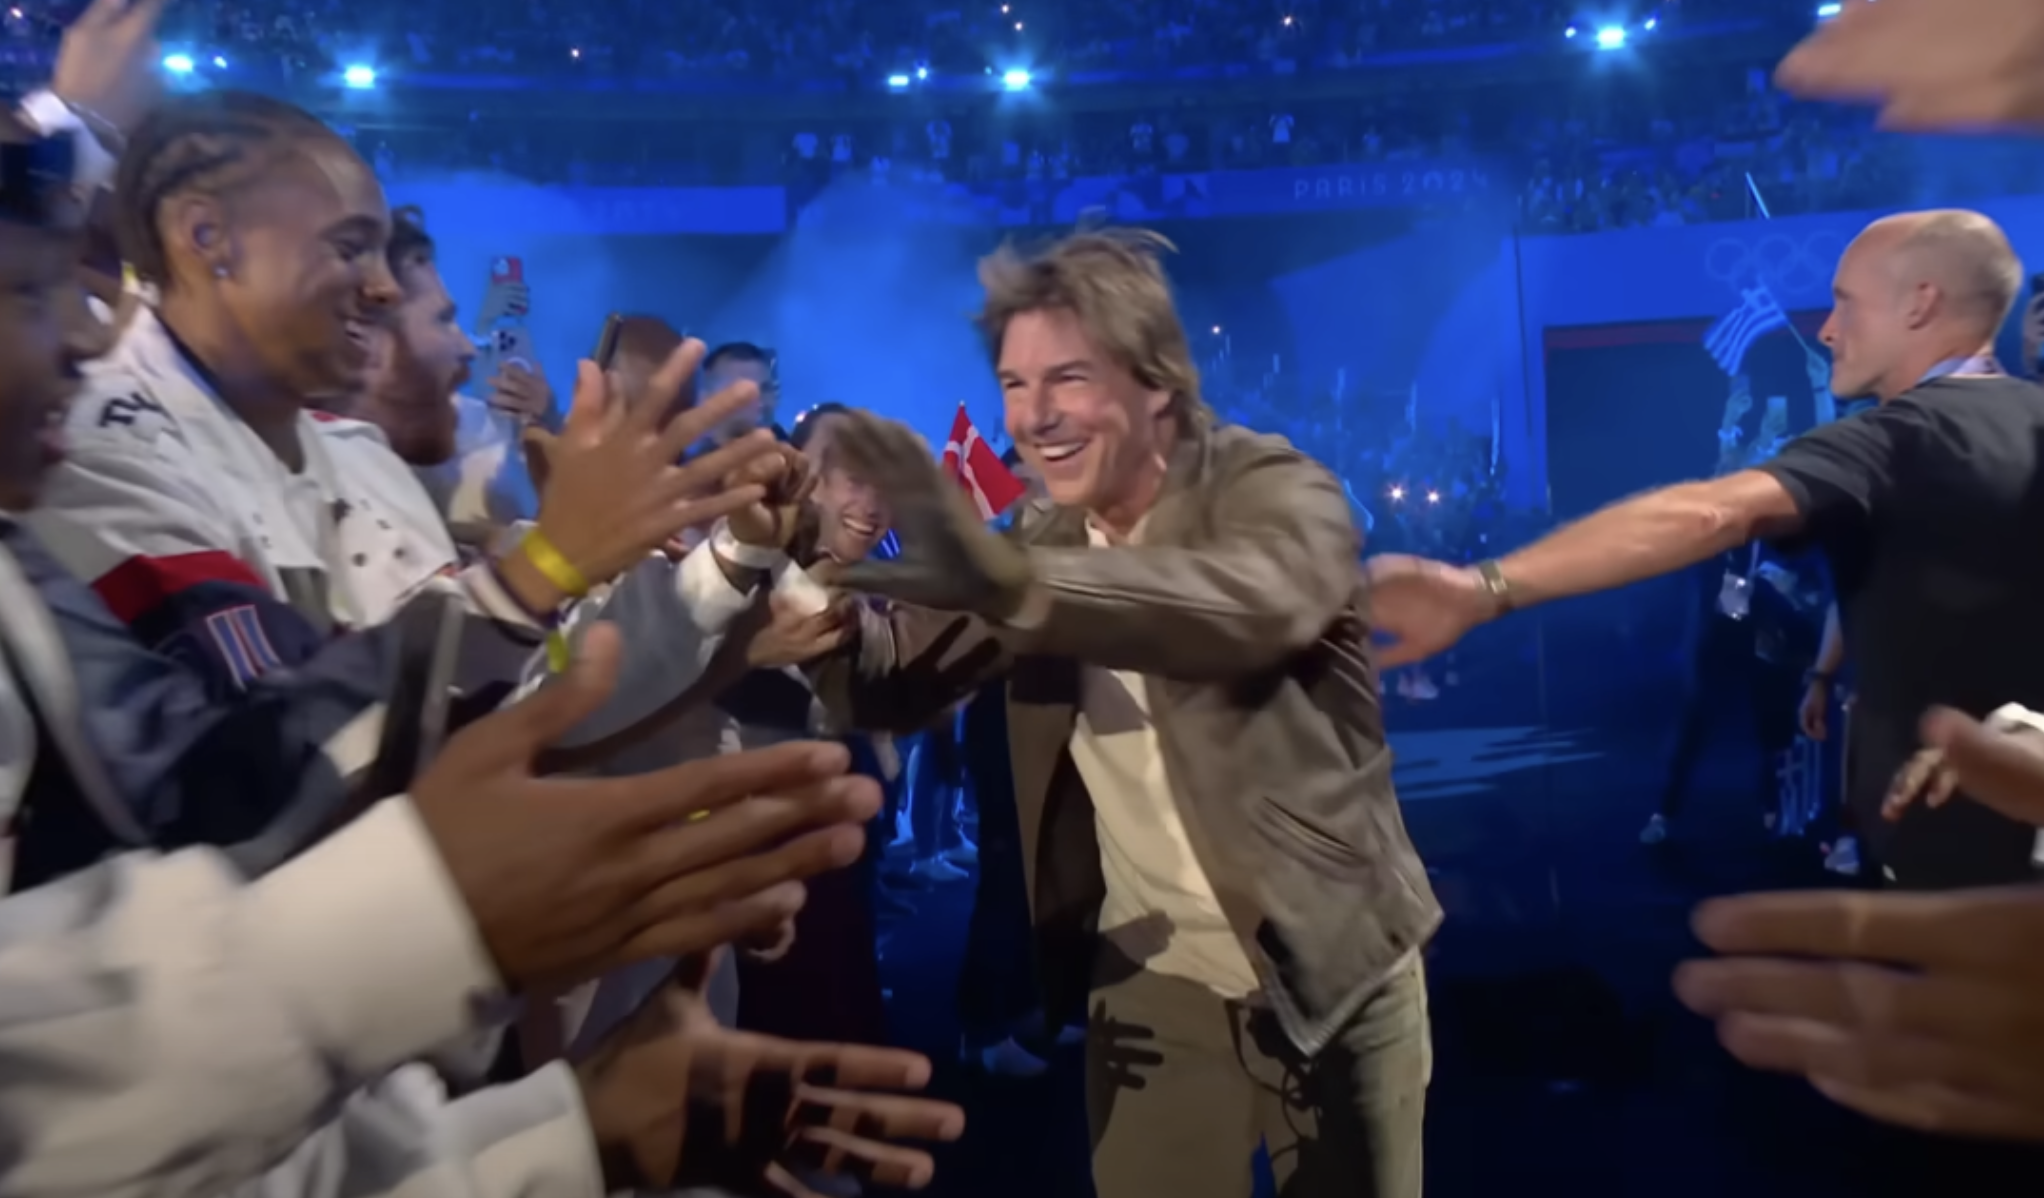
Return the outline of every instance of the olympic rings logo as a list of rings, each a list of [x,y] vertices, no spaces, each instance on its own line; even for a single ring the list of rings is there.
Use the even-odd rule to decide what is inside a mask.
[[[1704,257],[1705,272],[1714,280],[1739,290],[1761,282],[1780,292],[1799,293],[1827,288],[1848,240],[1842,233],[1822,229],[1800,239],[1783,232],[1767,232],[1748,243],[1727,237],[1712,245]]]

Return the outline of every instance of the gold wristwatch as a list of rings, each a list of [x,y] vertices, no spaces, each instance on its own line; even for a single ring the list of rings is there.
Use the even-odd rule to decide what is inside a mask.
[[[1485,590],[1496,602],[1499,615],[1506,614],[1514,609],[1511,583],[1505,578],[1496,559],[1488,559],[1476,564],[1475,569]]]

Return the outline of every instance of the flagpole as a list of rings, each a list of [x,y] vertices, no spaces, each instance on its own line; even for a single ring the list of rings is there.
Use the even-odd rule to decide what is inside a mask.
[[[1768,221],[1772,220],[1771,212],[1750,170],[1744,174],[1745,181],[1751,196],[1763,219]],[[1801,347],[1810,355],[1815,352],[1795,326],[1793,317],[1784,309],[1788,329]]]

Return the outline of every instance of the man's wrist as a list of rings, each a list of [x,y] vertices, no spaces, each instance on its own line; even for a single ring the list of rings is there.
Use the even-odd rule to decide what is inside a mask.
[[[1820,669],[1812,669],[1805,672],[1804,679],[1806,686],[1817,687],[1828,687],[1835,681],[1834,673]]]
[[[1504,573],[1498,559],[1489,559],[1478,563],[1471,569],[1479,587],[1488,600],[1489,610],[1486,615],[1486,619],[1495,619],[1510,612],[1517,606],[1514,587]]]
[[[525,552],[514,549],[495,560],[495,571],[498,579],[520,606],[536,617],[556,611],[571,597],[549,578]]]

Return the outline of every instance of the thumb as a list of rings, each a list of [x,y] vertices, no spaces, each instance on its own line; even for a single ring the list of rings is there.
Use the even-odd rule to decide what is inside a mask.
[[[616,627],[604,621],[591,627],[582,638],[568,671],[544,683],[538,691],[517,704],[506,713],[514,725],[514,734],[533,755],[555,744],[562,736],[598,710],[614,691],[621,657],[621,643]]]
[[[2044,755],[2012,736],[1990,730],[1980,722],[1952,709],[1936,708],[1921,723],[1924,743],[1944,750],[1946,764],[1957,780],[1959,791],[2010,818],[2033,824],[2044,823]]]

